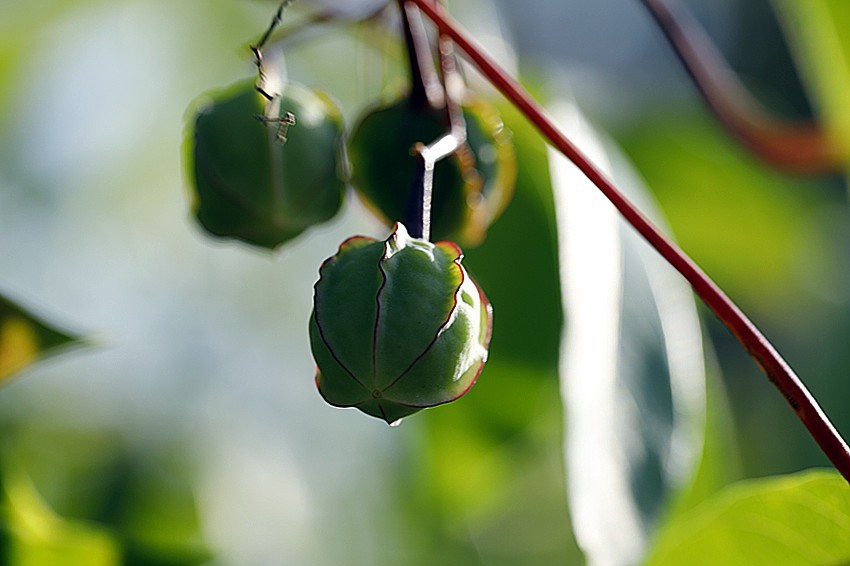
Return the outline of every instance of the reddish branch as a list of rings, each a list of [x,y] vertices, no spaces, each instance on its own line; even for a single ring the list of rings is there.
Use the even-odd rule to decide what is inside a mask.
[[[831,140],[818,125],[808,121],[790,122],[773,116],[754,98],[729,67],[724,58],[700,24],[675,0],[641,0],[654,18],[710,108],[727,129],[749,149],[768,163],[780,169],[795,173],[826,173],[840,171],[842,167],[840,155]]]
[[[559,129],[527,91],[509,74],[462,28],[439,6],[428,0],[408,0],[418,5],[425,15],[432,20],[442,33],[452,38],[457,46],[467,57],[509,101],[515,105],[549,142],[574,163],[598,188],[623,216],[692,286],[695,292],[727,327],[764,370],[769,378],[786,399],[826,455],[841,474],[850,482],[850,449],[798,377],[759,330],[705,273],[678,247],[673,243],[628,200],[621,193]]]

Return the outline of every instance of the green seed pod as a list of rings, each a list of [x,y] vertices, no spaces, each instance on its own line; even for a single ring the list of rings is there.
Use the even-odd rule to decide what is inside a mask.
[[[195,118],[187,128],[187,142],[190,146],[189,164],[194,193],[193,209],[201,225],[212,235],[238,239],[251,244],[272,249],[297,236],[310,226],[330,219],[338,212],[343,197],[345,176],[342,164],[343,130],[341,114],[328,98],[302,87],[288,83],[282,95],[269,101],[256,90],[253,82],[246,81],[211,95],[212,100],[198,110]]]
[[[431,215],[431,235],[435,240],[446,239],[472,246],[482,243],[490,224],[500,215],[512,196],[516,177],[516,159],[509,132],[505,129],[495,109],[478,98],[463,105],[463,112],[467,127],[467,145],[456,156],[437,162],[434,173]],[[451,131],[446,110],[412,104],[407,97],[367,113],[354,130],[349,145],[353,184],[366,204],[389,223],[405,218],[417,168],[417,158],[410,152],[415,143],[429,144]]]
[[[434,243],[410,237],[402,224],[396,224],[394,232],[385,242],[357,236],[342,243],[337,254],[325,261],[320,270],[320,278],[315,286],[314,307],[309,326],[312,352],[318,367],[316,382],[320,393],[327,402],[337,407],[353,407],[391,423],[425,408],[453,401],[467,392],[475,382],[486,360],[492,324],[492,309],[484,294],[461,265],[462,251],[451,242]]]

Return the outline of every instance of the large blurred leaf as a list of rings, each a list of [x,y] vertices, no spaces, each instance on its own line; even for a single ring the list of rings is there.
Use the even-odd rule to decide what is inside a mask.
[[[556,371],[562,316],[558,307],[560,303],[557,246],[554,209],[546,148],[539,135],[515,109],[503,105],[499,110],[511,134],[519,163],[514,200],[491,228],[483,245],[477,248],[465,249],[466,264],[493,304],[495,316],[491,352],[495,360],[505,359],[549,372]]]
[[[201,520],[195,494],[198,487],[191,485],[191,472],[182,446],[152,449],[126,444],[114,431],[58,426],[49,422],[28,422],[21,425],[7,425],[2,430],[2,468],[5,473],[0,480],[6,488],[9,513],[0,524],[32,548],[28,552],[47,553],[67,537],[61,533],[83,531],[83,539],[108,538],[123,566],[189,566],[208,562],[211,556],[202,536]],[[56,523],[56,535],[29,536],[27,528]]]
[[[684,248],[733,297],[751,309],[759,309],[761,315],[776,315],[783,319],[789,316],[787,310],[805,290],[806,282],[825,268],[811,262],[812,250],[823,250],[835,245],[817,229],[818,224],[806,221],[823,203],[827,188],[813,180],[794,179],[765,167],[732,143],[701,108],[673,108],[668,106],[646,113],[626,131],[618,134],[618,140],[661,204],[677,237]]]
[[[551,166],[558,219],[563,303],[567,326],[561,358],[561,379],[566,417],[566,464],[571,509],[577,538],[591,564],[633,564],[641,559],[663,513],[667,511],[673,496],[690,480],[702,442],[704,421],[704,364],[701,334],[694,301],[685,282],[629,228],[599,192],[568,160],[552,151]],[[613,173],[614,178],[645,211],[651,204],[633,173],[614,158],[573,107],[565,105],[555,113],[570,136],[600,167]]]
[[[720,489],[741,478],[741,464],[734,420],[732,410],[717,362],[709,345],[706,354],[707,361],[706,390],[706,412],[704,442],[699,464],[691,484],[676,500],[663,519],[665,525],[710,497]]]
[[[209,561],[211,557],[203,539],[201,520],[196,497],[197,486],[192,485],[192,472],[182,445],[143,447],[125,442],[113,431],[101,428],[81,428],[57,425],[48,421],[3,427],[3,443],[10,448],[0,452],[1,463],[11,470],[5,479],[11,501],[17,493],[26,501],[35,498],[40,502],[39,512],[54,515],[65,523],[82,524],[107,533],[117,542],[123,566],[191,566]]]
[[[801,74],[808,84],[820,117],[828,132],[840,143],[845,161],[850,167],[850,105],[847,100],[850,88],[850,4],[845,0],[774,0],[779,12],[793,42],[792,46],[801,64]]]
[[[835,472],[811,471],[797,475],[743,482],[733,485],[673,523],[664,531],[648,561],[648,565],[722,565],[727,566],[761,564],[788,566],[838,565],[850,563],[850,488],[842,477]]]
[[[6,470],[3,477],[4,493],[3,525],[0,531],[0,559],[2,563],[18,566],[61,566],[73,564],[92,566],[117,566],[121,563],[119,546],[115,538],[106,530],[89,523],[69,521],[56,515],[40,497],[26,476],[18,470]]]
[[[4,381],[25,367],[38,360],[79,342],[79,338],[65,333],[44,322],[18,305],[0,295],[0,382]]]
[[[684,250],[762,327],[802,375],[807,376],[825,408],[841,431],[850,424],[846,408],[847,388],[843,355],[847,350],[847,312],[845,307],[848,248],[845,189],[831,180],[791,178],[764,166],[728,140],[727,136],[700,107],[673,107],[669,105],[646,113],[617,138],[652,189]],[[731,398],[745,475],[760,476],[794,470],[825,460],[784,403],[736,341],[711,317],[705,321],[713,331]]]
[[[200,521],[195,494],[196,489],[177,462],[164,461],[161,455],[136,454],[117,463],[111,487],[109,507],[103,519],[121,535],[123,546],[123,565],[128,566],[192,566],[208,562],[212,557],[202,538]]]

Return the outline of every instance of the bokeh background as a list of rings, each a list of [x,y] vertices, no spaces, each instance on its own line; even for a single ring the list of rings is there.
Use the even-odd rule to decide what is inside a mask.
[[[0,4],[0,291],[64,328],[87,337],[89,345],[33,366],[0,391],[0,465],[9,520],[4,534],[37,564],[108,563],[111,555],[135,564],[542,564],[582,562],[571,533],[563,478],[562,421],[556,369],[560,316],[551,209],[543,189],[522,194],[482,250],[468,259],[510,321],[492,347],[505,352],[482,377],[482,384],[457,404],[419,415],[395,430],[357,413],[327,407],[315,391],[306,327],[318,265],[353,233],[381,236],[386,230],[351,196],[342,215],[273,254],[206,238],[190,216],[183,146],[187,107],[203,93],[250,76],[254,71],[246,45],[265,29],[276,3],[233,0],[198,2],[155,0],[7,0]],[[653,23],[635,0],[488,2],[454,0],[450,6],[492,49],[512,52],[523,75],[545,101],[568,95],[623,148],[643,176],[681,244],[757,322],[803,377],[844,434],[850,434],[848,217],[846,186],[841,178],[798,178],[777,173],[742,150],[711,117]],[[726,439],[727,479],[767,475],[826,465],[826,460],[752,361],[709,315],[703,321],[713,349],[711,372],[728,393],[729,411],[718,417]],[[693,0],[689,4],[754,93],[774,111],[790,117],[809,117],[813,111],[769,1]],[[331,26],[301,34],[287,51],[290,78],[331,92],[351,120],[400,78],[399,46],[359,27]],[[37,529],[18,529],[31,518]]]

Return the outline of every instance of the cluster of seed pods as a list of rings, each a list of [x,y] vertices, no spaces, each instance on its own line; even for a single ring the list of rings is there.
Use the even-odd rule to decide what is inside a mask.
[[[412,237],[405,226],[411,201],[417,206],[417,154],[411,149],[431,142],[453,129],[449,106],[424,104],[410,91],[364,112],[347,138],[340,111],[326,95],[289,82],[269,90],[261,47],[269,32],[254,49],[261,81],[245,81],[202,97],[187,128],[187,161],[193,192],[193,212],[201,227],[209,234],[272,250],[292,240],[312,226],[333,218],[342,206],[347,184],[391,231],[384,241],[356,235],[342,243],[337,253],[322,264],[314,294],[314,307],[309,323],[311,347],[317,366],[316,382],[321,395],[331,406],[353,407],[392,424],[419,410],[458,399],[472,387],[486,362],[492,327],[492,307],[463,265],[460,245],[478,245],[511,198],[517,168],[510,136],[493,107],[467,92],[458,103],[463,121],[462,142],[434,167],[428,206],[429,228],[422,237]]]

